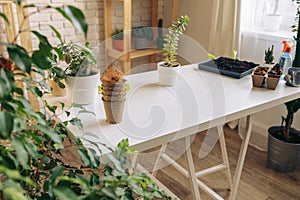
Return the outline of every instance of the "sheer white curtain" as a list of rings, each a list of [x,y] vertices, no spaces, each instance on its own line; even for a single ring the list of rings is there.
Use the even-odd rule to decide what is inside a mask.
[[[274,54],[275,58],[274,62],[278,62],[279,57],[281,53],[283,45],[282,40],[289,40],[292,44],[294,34],[291,31],[291,27],[294,23],[297,11],[297,5],[290,0],[241,0],[241,22],[240,26],[241,28],[239,52],[239,59],[250,60],[259,63],[263,63],[264,59],[264,52],[269,46],[274,45]],[[281,116],[285,115],[286,110],[284,105],[282,105],[253,115],[253,126],[250,144],[264,151],[267,149],[267,139],[268,135],[267,130],[272,125],[281,125]],[[245,120],[241,119],[239,125],[239,132],[242,137],[245,132]],[[299,119],[300,115],[295,117]],[[294,122],[298,121],[296,118]],[[294,126],[297,126],[296,122]]]
[[[264,50],[269,46],[274,45],[275,49],[274,50],[275,59],[279,59],[283,45],[282,44],[282,40],[289,40],[292,44],[292,38],[293,34],[290,27],[294,22],[297,10],[297,5],[291,0],[241,0],[241,29],[240,46],[239,50],[241,59],[252,60],[261,63],[263,62],[264,54]]]

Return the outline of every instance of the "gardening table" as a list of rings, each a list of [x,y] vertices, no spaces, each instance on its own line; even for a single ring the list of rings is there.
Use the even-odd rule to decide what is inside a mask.
[[[116,124],[108,124],[105,120],[105,115],[100,93],[97,97],[94,104],[86,105],[85,108],[94,112],[96,114],[84,113],[78,115],[84,126],[84,131],[89,133],[85,134],[70,126],[71,132],[76,136],[84,137],[97,143],[104,143],[109,146],[114,148],[121,139],[128,138],[131,147],[140,151],[146,150],[182,138],[186,138],[198,132],[222,125],[227,122],[247,116],[248,124],[248,129],[241,146],[236,169],[234,176],[230,199],[236,199],[237,192],[251,133],[251,115],[257,112],[282,104],[286,102],[300,97],[300,92],[299,88],[285,86],[285,81],[281,80],[275,90],[268,90],[264,88],[253,88],[250,75],[240,79],[236,79],[196,69],[198,64],[182,66],[176,86],[170,87],[158,86],[158,75],[157,71],[153,71],[125,76],[130,86],[130,89],[127,94],[122,123]],[[49,97],[48,100],[51,104],[61,101],[65,101],[67,97]],[[79,108],[70,108],[71,116],[77,116]],[[68,118],[64,115],[60,115],[60,120],[65,120]],[[83,142],[88,148],[90,143]],[[109,151],[102,147],[104,153]]]

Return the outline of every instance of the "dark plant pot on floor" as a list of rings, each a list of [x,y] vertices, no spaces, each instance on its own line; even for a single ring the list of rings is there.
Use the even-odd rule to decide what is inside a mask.
[[[267,166],[279,172],[291,172],[295,171],[299,162],[300,158],[300,143],[289,143],[278,139],[274,137],[274,133],[282,131],[285,128],[282,126],[273,126],[268,129],[268,143],[267,162]],[[298,131],[296,130],[291,128],[291,131]]]

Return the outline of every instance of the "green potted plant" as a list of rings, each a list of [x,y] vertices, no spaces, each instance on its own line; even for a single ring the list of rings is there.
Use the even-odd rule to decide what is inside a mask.
[[[163,85],[171,86],[176,84],[178,74],[180,69],[180,65],[177,61],[177,53],[176,53],[178,46],[179,37],[183,32],[188,24],[190,20],[188,16],[186,15],[178,18],[178,20],[172,23],[171,27],[168,28],[168,32],[164,40],[165,41],[163,49],[163,61],[159,62],[157,65],[159,77],[159,82],[162,86]]]
[[[123,29],[119,28],[115,26],[112,33],[112,44],[114,49],[121,51],[123,51],[124,44],[123,39],[124,35],[123,34]]]
[[[273,67],[275,63],[273,62],[274,60],[274,45],[272,45],[271,48],[269,46],[267,50],[265,50],[265,54],[264,59],[265,63],[264,64],[265,67]]]
[[[151,199],[156,198],[169,199],[157,187],[149,177],[142,173],[132,172],[127,157],[128,153],[135,153],[128,149],[128,139],[122,140],[112,153],[112,163],[103,166],[94,150],[86,149],[82,144],[81,139],[69,136],[67,126],[71,124],[75,126],[80,130],[84,130],[79,118],[72,118],[68,121],[60,122],[56,120],[59,107],[49,105],[43,98],[49,88],[46,83],[47,73],[53,73],[52,64],[53,56],[60,53],[58,49],[50,44],[47,37],[36,31],[31,32],[38,37],[39,42],[38,49],[28,53],[22,46],[12,43],[0,43],[6,46],[9,58],[1,57],[0,72],[0,173],[0,199],[6,200],[57,199],[131,199],[138,198]],[[86,36],[87,32],[87,26],[83,13],[78,9],[72,6],[53,7],[50,5],[36,10],[54,9],[60,13]],[[79,156],[82,161],[77,167],[64,162],[61,156],[64,150],[64,144],[70,146],[75,145]],[[17,83],[21,81],[36,96],[41,100],[44,112],[34,111],[30,103],[23,95],[22,89]],[[28,7],[28,5],[22,5],[22,1],[15,1],[19,11]],[[64,103],[60,103],[60,113],[68,114]],[[32,72],[38,72],[42,80],[37,80],[32,76]],[[7,20],[6,15],[0,11],[0,19]],[[92,141],[87,141],[96,148],[99,146]],[[82,106],[80,112],[88,112]],[[16,80],[16,74],[21,78]],[[31,3],[30,7],[37,7]],[[26,31],[21,29],[19,33]],[[56,33],[59,32],[53,27]]]
[[[64,71],[66,75],[66,83],[68,88],[68,92],[71,99],[73,103],[82,104],[88,104],[93,103],[96,97],[97,91],[97,86],[100,79],[100,70],[96,66],[97,62],[96,57],[92,51],[88,47],[88,42],[85,46],[80,43],[71,41],[71,42],[61,44],[58,48],[62,53],[62,61],[65,61]]]
[[[144,27],[140,26],[142,27],[136,27],[131,30],[132,38],[132,39],[134,42],[135,49],[144,49],[153,47],[153,32],[152,27]]]
[[[288,74],[283,78],[286,80],[286,84],[290,86],[297,87],[299,87],[300,85],[300,78],[299,80],[300,74],[300,32],[298,31],[300,27],[300,23],[299,25],[300,19],[300,1],[298,0],[293,0],[291,1],[297,3],[298,7],[296,15],[295,22],[291,27],[292,32],[294,32],[297,34],[294,36],[295,44],[296,42],[295,48],[296,46],[295,51],[294,58],[292,63],[292,67],[288,69]]]
[[[300,106],[300,99],[296,99],[285,103],[287,113],[286,117],[282,117],[282,122],[281,126],[273,126],[268,129],[269,134],[268,137],[268,148],[267,161],[267,165],[277,171],[284,172],[291,172],[295,170],[300,159],[300,132],[297,130],[291,127],[294,119],[294,114],[299,110]]]

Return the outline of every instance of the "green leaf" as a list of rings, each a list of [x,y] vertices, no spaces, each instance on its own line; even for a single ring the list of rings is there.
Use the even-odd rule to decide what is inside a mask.
[[[56,28],[51,25],[50,26],[50,27],[53,31],[58,39],[59,39],[60,43],[64,43],[63,42],[61,35],[57,30]]]
[[[56,143],[62,143],[62,137],[55,132],[49,127],[41,124],[37,124],[36,127],[39,130],[44,133],[48,135],[51,139],[52,140]]]
[[[121,140],[117,146],[119,148],[123,150],[127,150],[129,146],[129,142],[128,138]]]
[[[25,71],[28,73],[30,73],[31,69],[31,65],[32,63],[31,59],[26,50],[22,47],[18,45],[14,44],[7,44],[7,50],[9,54],[9,56],[21,70]]]
[[[88,154],[86,150],[82,149],[78,149],[78,153],[82,161],[86,166],[90,166],[90,162]]]
[[[27,151],[33,158],[37,160],[39,158],[39,154],[35,145],[32,141],[33,140],[27,139],[26,138],[26,143],[24,145]]]
[[[10,24],[10,23],[8,19],[4,13],[0,13],[0,18],[1,16],[8,25]]]
[[[13,129],[14,123],[14,119],[11,113],[5,111],[1,111],[0,114],[0,134],[1,138],[6,139],[8,138]]]
[[[12,140],[12,145],[14,148],[16,152],[17,158],[18,160],[25,169],[29,169],[29,165],[28,164],[29,160],[29,156],[27,152],[25,147],[24,147],[23,143],[19,138],[15,137],[13,137]]]
[[[39,40],[40,43],[39,44],[40,51],[41,50],[45,53],[43,54],[49,55],[49,54],[53,48],[49,42],[46,36],[43,35],[36,31],[32,31],[33,34],[36,35]]]
[[[46,70],[51,68],[52,67],[51,62],[48,56],[45,51],[41,50],[37,50],[33,52],[32,57],[32,61],[35,65],[41,69],[42,69]]]
[[[63,166],[57,166],[55,167],[51,170],[51,175],[49,179],[50,183],[54,183],[57,177],[61,176],[61,174],[62,176],[65,169],[65,167]]]
[[[70,120],[70,123],[76,127],[82,130],[83,129],[83,125],[80,119],[76,118],[74,118]]]
[[[65,6],[64,9],[65,15],[68,16],[67,18],[82,35],[83,33],[86,39],[87,36],[88,26],[86,21],[84,15],[81,10],[75,7],[71,6]]]
[[[64,186],[57,186],[53,188],[53,191],[56,197],[61,200],[75,200],[79,199],[77,195],[69,188]]]
[[[24,195],[24,191],[18,189],[13,187],[8,187],[4,189],[4,192],[5,196],[9,197],[9,199],[14,200],[29,200],[29,198]]]
[[[102,190],[103,193],[108,197],[112,199],[119,199],[116,195],[113,189],[114,188],[108,187],[104,187]]]

